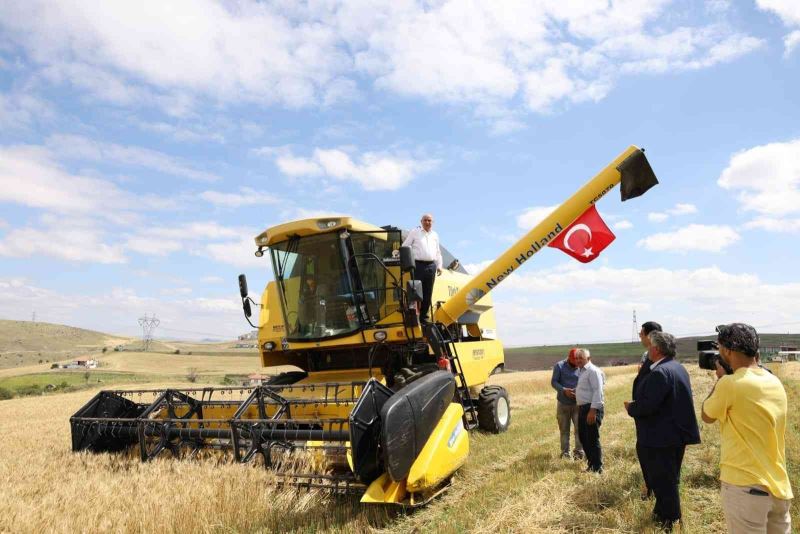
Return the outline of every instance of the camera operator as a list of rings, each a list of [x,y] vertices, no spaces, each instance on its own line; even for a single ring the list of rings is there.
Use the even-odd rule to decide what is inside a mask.
[[[702,406],[702,420],[707,423],[720,422],[721,442],[720,476],[722,488],[721,498],[728,531],[732,533],[789,533],[791,529],[790,504],[793,496],[786,467],[785,436],[787,409],[787,397],[783,386],[777,377],[759,367],[757,359],[759,340],[756,330],[751,326],[740,323],[717,326],[720,357],[734,370],[729,375],[718,362],[716,372],[718,380]]]

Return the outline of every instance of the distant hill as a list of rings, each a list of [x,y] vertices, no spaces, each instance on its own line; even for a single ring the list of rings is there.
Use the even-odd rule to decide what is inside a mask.
[[[505,349],[506,370],[538,370],[550,368],[558,361],[564,358],[575,345],[554,345],[511,348]],[[586,344],[578,346],[587,348],[591,351],[593,360],[596,364],[605,366],[622,363],[630,364],[637,363],[643,353],[644,349],[639,342],[634,343],[618,343]],[[679,338],[677,347],[678,357],[685,361],[696,361],[697,357],[696,345],[698,340],[705,339],[715,339],[714,335],[704,336]],[[785,345],[800,346],[800,334],[760,334],[761,348]]]
[[[100,352],[105,347],[113,348],[113,346],[130,342],[131,338],[116,336],[94,331],[62,325],[41,322],[0,320],[0,369],[37,364],[40,360],[44,363],[59,361],[94,352]]]
[[[8,369],[33,365],[58,362],[93,354],[101,354],[104,348],[109,352],[113,352],[115,347],[120,346],[121,351],[139,353],[142,349],[142,338],[119,336],[63,325],[40,322],[4,320],[0,319],[0,369]],[[221,356],[257,353],[257,349],[251,347],[237,348],[242,342],[235,340],[212,343],[164,340],[153,340],[149,352],[168,354],[176,353],[202,355],[217,355]],[[257,343],[256,339],[246,343]]]

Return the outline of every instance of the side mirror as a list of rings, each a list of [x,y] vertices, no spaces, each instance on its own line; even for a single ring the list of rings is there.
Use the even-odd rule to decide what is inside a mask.
[[[418,280],[409,280],[406,284],[406,290],[409,302],[415,302],[413,301],[422,302],[423,300],[423,295],[422,282]]]
[[[414,256],[413,251],[410,246],[401,246],[399,250],[400,250],[400,260],[401,270],[404,272],[408,272],[412,270],[415,266],[415,260]]]
[[[454,259],[447,267],[448,270],[454,271],[458,269],[460,265],[460,261],[458,259]]]
[[[251,305],[249,300],[244,300],[243,305],[243,307],[244,313],[247,318],[251,317],[252,313]]]
[[[239,287],[241,299],[245,299],[248,295],[248,289],[246,275],[241,273],[238,277]]]

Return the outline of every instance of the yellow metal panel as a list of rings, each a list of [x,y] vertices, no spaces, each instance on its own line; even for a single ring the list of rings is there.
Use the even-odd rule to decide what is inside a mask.
[[[361,499],[362,503],[388,504],[392,503],[399,504],[405,499],[407,494],[405,481],[397,482],[392,481],[387,472],[371,483],[364,494]]]
[[[456,470],[465,463],[469,450],[469,442],[468,433],[462,423],[463,407],[458,403],[452,403],[447,409],[412,466],[407,480],[406,489],[410,492],[422,492],[429,491],[435,488],[445,480]]]
[[[291,236],[304,236],[339,231],[343,229],[360,232],[386,232],[381,228],[350,217],[332,216],[293,221],[274,226],[264,231],[255,238],[255,245],[260,246],[269,246],[287,240]]]
[[[504,354],[502,344],[496,340],[484,340],[486,341],[463,342],[455,344],[464,375],[468,386],[476,386],[485,383],[488,377],[497,366],[504,363]]]
[[[599,173],[493,262],[465,285],[436,311],[435,320],[448,325],[458,321],[459,317],[504,279],[544,247],[562,231],[621,181],[621,175],[616,167],[639,148],[631,145]]]

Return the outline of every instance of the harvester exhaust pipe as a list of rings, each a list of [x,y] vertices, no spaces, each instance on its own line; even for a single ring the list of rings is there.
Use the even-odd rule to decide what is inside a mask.
[[[619,183],[622,182],[621,191],[621,200],[625,201],[643,194],[658,182],[642,150],[635,146],[630,146],[560,206],[531,230],[439,307],[434,314],[434,320],[447,326],[454,323],[479,300],[539,251]]]

